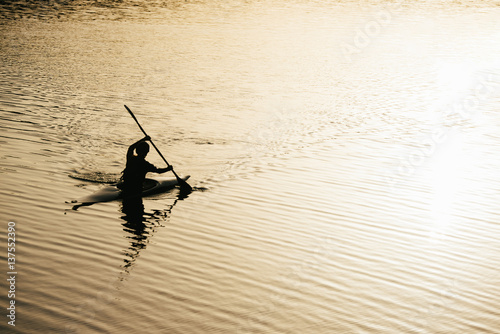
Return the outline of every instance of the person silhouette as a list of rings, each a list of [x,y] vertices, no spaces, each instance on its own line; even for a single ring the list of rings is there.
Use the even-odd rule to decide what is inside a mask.
[[[122,182],[119,187],[123,192],[123,197],[133,197],[140,196],[143,189],[143,184],[146,178],[146,174],[149,172],[160,173],[164,173],[172,170],[173,169],[172,165],[165,168],[158,168],[156,167],[145,159],[149,151],[149,145],[147,142],[152,138],[146,136],[133,144],[128,148],[126,166],[122,173],[123,174],[121,178]]]

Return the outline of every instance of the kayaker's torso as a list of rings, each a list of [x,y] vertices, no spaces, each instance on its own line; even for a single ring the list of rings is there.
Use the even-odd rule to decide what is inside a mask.
[[[142,157],[136,156],[130,156],[127,160],[126,167],[123,173],[122,179],[123,181],[123,190],[138,192],[142,191],[142,187],[147,173],[157,170],[155,166],[148,162]]]

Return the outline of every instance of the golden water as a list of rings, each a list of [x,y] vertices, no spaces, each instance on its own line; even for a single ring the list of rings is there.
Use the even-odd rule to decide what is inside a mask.
[[[0,44],[1,177],[1,258],[5,264],[7,221],[17,222],[17,333],[500,333],[500,288],[499,279],[500,149],[500,9],[498,1],[221,1],[124,1],[118,3],[81,1],[2,4]],[[118,201],[73,210],[64,202],[85,196],[100,188],[102,184],[75,180],[68,175],[120,175],[128,146],[143,136],[122,105],[127,103],[179,174],[191,175],[190,184],[209,191],[196,191],[180,202],[175,191],[143,200],[147,212],[153,214],[142,229],[127,223]],[[1,279],[1,299],[8,302],[5,279]],[[152,151],[147,158],[160,167],[161,159]],[[5,319],[1,323],[3,333],[12,330]]]

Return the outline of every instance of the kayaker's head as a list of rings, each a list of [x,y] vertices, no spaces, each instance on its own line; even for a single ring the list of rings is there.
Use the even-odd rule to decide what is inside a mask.
[[[146,142],[141,142],[137,145],[136,150],[136,152],[139,157],[146,157],[149,151],[149,144]]]

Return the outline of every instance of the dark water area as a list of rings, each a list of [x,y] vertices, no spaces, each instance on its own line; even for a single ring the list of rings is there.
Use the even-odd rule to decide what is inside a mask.
[[[0,1],[0,59],[0,220],[2,333],[495,333],[500,329],[499,243],[500,189],[500,58],[500,1],[491,1],[177,1],[122,1]],[[128,105],[178,174],[191,176],[188,182],[196,190],[180,200],[178,188],[136,201],[113,201],[72,209],[71,201],[99,191],[121,176],[128,146],[144,136],[123,106]],[[8,240],[9,222],[15,222],[16,244],[16,327],[9,325]],[[160,168],[166,165],[153,149],[147,159]]]

